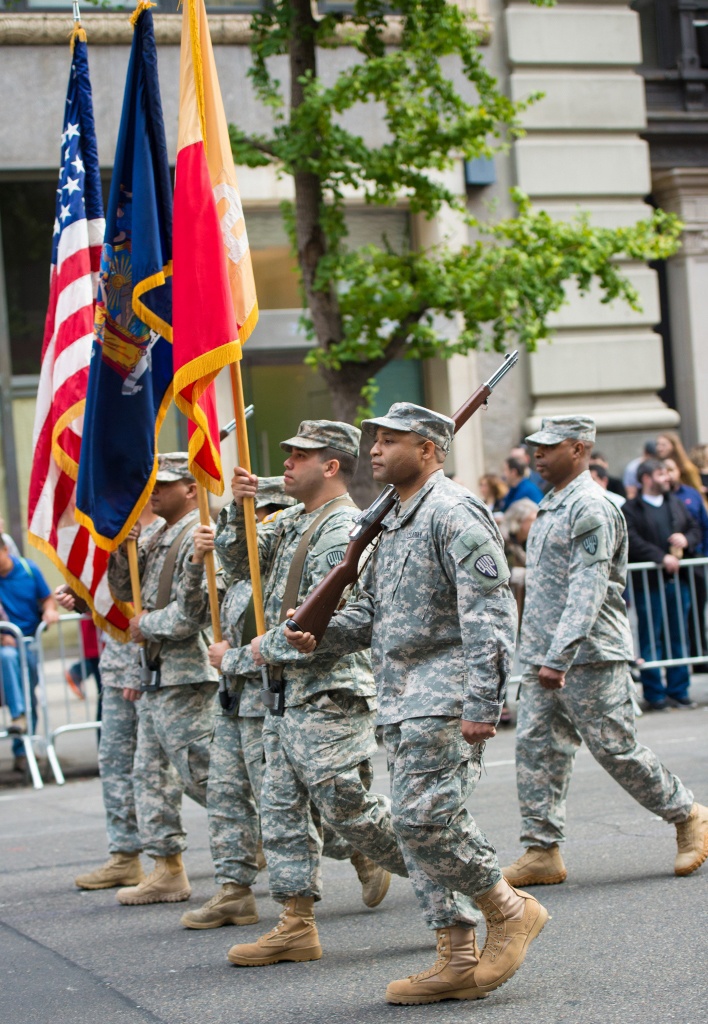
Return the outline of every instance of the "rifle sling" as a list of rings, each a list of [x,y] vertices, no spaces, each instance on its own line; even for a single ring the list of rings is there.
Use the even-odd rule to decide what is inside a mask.
[[[181,544],[186,533],[195,523],[187,522],[173,540],[168,550],[159,578],[157,595],[155,606],[152,610],[159,610],[169,605],[174,572]],[[147,641],[146,646],[146,656],[149,666],[158,666],[163,641]]]
[[[348,497],[342,497],[335,500],[324,509],[302,536],[294,553],[289,569],[281,606],[279,622],[284,622],[287,618],[288,609],[296,607],[305,562],[311,539],[317,530],[330,516],[343,507],[352,507],[358,510],[358,506]],[[278,681],[282,678],[283,666],[279,665],[271,668],[270,677],[273,681]]]

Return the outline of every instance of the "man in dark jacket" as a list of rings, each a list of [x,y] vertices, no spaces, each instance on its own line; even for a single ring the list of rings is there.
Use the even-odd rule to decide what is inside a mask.
[[[668,631],[665,629],[659,573],[650,571],[635,580],[634,597],[638,619],[640,650],[643,661],[684,658],[687,654],[686,643],[690,597],[689,585],[679,575],[680,558],[689,555],[701,545],[701,528],[682,503],[671,492],[671,482],[665,465],[657,459],[647,459],[636,469],[641,490],[640,494],[626,502],[623,509],[628,525],[630,563],[650,561],[662,566]],[[689,696],[690,674],[686,664],[666,668],[666,687],[662,682],[660,668],[641,670],[641,679],[648,710],[665,710],[668,706],[695,707]]]

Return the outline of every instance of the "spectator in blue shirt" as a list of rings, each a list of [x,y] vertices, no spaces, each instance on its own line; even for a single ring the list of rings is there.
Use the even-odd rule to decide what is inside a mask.
[[[502,476],[510,490],[502,501],[501,507],[504,512],[515,502],[523,498],[527,498],[539,505],[543,497],[543,492],[527,475],[528,470],[524,462],[518,458],[511,456],[506,459]]]
[[[4,540],[0,538],[0,604],[2,608],[2,619],[12,623],[20,629],[25,637],[32,637],[42,620],[48,624],[58,621],[58,609],[54,598],[38,566],[33,562],[11,555]],[[13,722],[13,731],[20,732],[25,731],[27,710],[22,685],[20,656],[17,646],[16,638],[8,633],[0,634],[0,670],[2,674],[2,692]],[[26,645],[32,699],[37,680],[36,658],[33,650]],[[16,770],[24,772],[27,768],[21,740],[16,739],[13,744]]]

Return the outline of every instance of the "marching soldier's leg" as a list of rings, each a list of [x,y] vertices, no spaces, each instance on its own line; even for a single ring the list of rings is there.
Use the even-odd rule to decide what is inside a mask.
[[[405,875],[406,869],[391,822],[390,801],[386,796],[370,792],[366,784],[370,779],[369,759],[375,750],[375,712],[369,710],[367,699],[344,691],[321,694],[302,705],[291,709],[280,732],[284,749],[304,780],[324,820],[368,860],[370,865],[362,863],[357,869],[373,876],[377,864],[387,870],[378,877],[371,877],[368,905],[373,906],[380,902],[388,888],[390,871]]]
[[[216,711],[215,696],[218,684],[206,682],[199,684],[190,684],[164,687],[152,695],[155,699],[152,704],[155,731],[160,744],[179,773],[186,793],[199,804],[206,807],[206,790],[209,771],[209,755]]]
[[[260,831],[258,801],[263,760],[262,731],[263,718],[249,719],[227,714],[221,709],[216,716],[210,754],[207,799],[210,846],[218,892],[199,909],[187,911],[180,920],[184,928],[207,929],[229,924],[244,925],[256,923],[258,919],[255,898],[250,887],[258,874],[257,853]],[[249,761],[258,760],[258,771],[254,770]],[[253,774],[258,776],[255,793],[252,778]]]
[[[138,884],[145,876],[139,858],[142,848],[136,815],[132,775],[137,736],[138,706],[135,702],[125,700],[119,687],[109,685],[104,687],[101,737],[98,754],[110,858],[107,863],[95,870],[78,876],[74,882],[79,888],[91,890]]]
[[[227,952],[228,960],[240,966],[262,966],[284,961],[307,961],[321,958],[322,953],[314,917],[314,903],[321,898],[321,840],[310,813],[310,795],[283,749],[280,737],[283,719],[268,717],[262,730],[266,761],[261,798],[261,820],[264,849],[268,865],[271,897],[284,905],[279,924],[273,930],[252,943],[236,945]]]
[[[521,842],[528,850],[516,861],[503,869],[504,877],[513,885],[556,884],[564,881],[567,875],[558,844],[564,841],[567,794],[576,753],[581,741],[579,732],[566,711],[563,696],[567,690],[546,690],[539,684],[536,669],[527,669],[523,676],[517,721],[516,754],[517,788],[522,819]]]
[[[505,982],[521,965],[531,941],[540,933],[549,915],[531,895],[514,890],[503,878],[494,849],[464,807],[480,776],[483,744],[467,745],[462,737],[459,718],[406,719],[398,726],[386,726],[384,734],[392,777],[393,819],[424,914],[438,934],[438,958],[433,968],[388,986],[387,1001],[398,1003],[427,1003],[449,998],[477,999]],[[487,922],[487,942],[479,955],[473,930],[477,919],[459,899],[459,892],[476,901]],[[438,884],[426,888],[412,864]]]
[[[117,890],[116,899],[124,905],[137,905],[158,902],[176,902],[188,899],[192,892],[182,864],[182,852],[186,847],[186,835],[183,828],[181,813],[182,786],[178,773],[171,764],[159,741],[155,727],[155,699],[159,693],[142,694],[138,719],[138,732],[133,774],[136,815],[143,848],[156,862],[153,870],[140,884]]]
[[[630,696],[631,679],[625,662],[608,662],[575,666],[568,672],[567,695],[568,706],[590,751],[598,762],[639,803],[653,813],[677,827],[678,852],[675,864],[675,873],[680,875],[691,874],[708,858],[708,809],[694,802],[693,795],[676,776],[667,770],[653,751],[638,742],[633,705]]]

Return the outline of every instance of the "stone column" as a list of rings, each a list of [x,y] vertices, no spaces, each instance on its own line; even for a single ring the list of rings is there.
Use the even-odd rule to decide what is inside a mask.
[[[667,264],[671,342],[677,400],[681,417],[681,434],[687,446],[708,442],[708,169],[696,167],[654,171],[652,192],[661,208],[677,213],[685,224],[682,249]]]
[[[528,134],[513,146],[517,184],[542,208],[558,219],[568,219],[581,210],[588,211],[593,225],[613,227],[630,224],[650,213],[642,199],[650,192],[649,147],[639,136],[646,123],[643,80],[633,70],[641,61],[638,18],[625,4],[608,1],[579,4],[563,2],[548,10],[512,0],[505,13],[511,95],[518,100],[540,90],[546,96],[531,106],[522,119]],[[544,414],[581,411],[596,418],[603,448],[607,447],[616,463],[631,458],[643,437],[676,424],[679,416],[662,403],[656,393],[665,383],[661,338],[651,329],[660,319],[656,273],[644,265],[629,264],[622,267],[641,295],[642,312],[634,312],[621,302],[603,305],[596,293],[580,297],[573,287],[567,288],[568,302],[551,321],[556,337],[530,359],[530,406],[524,427],[534,429]]]

